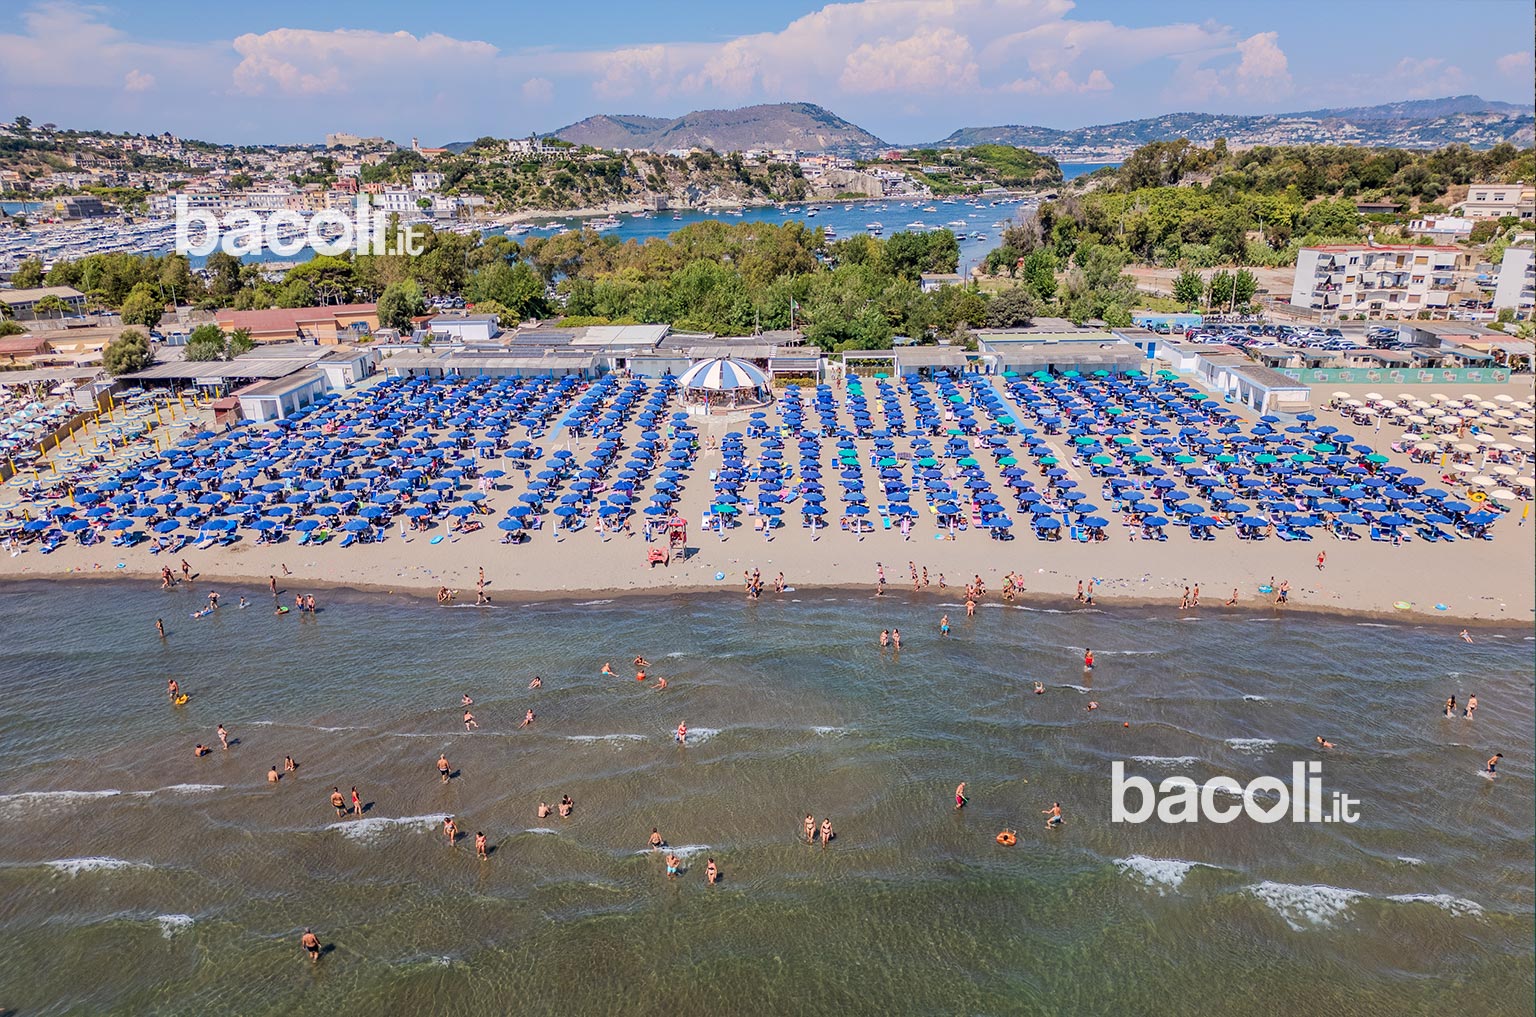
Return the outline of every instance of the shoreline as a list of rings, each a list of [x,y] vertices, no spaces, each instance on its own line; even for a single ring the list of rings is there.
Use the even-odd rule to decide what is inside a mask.
[[[1037,591],[1017,592],[1012,604],[1002,601],[1000,591],[990,589],[985,599],[977,602],[979,611],[997,606],[1059,613],[1163,610],[1177,617],[1197,619],[1207,610],[1222,614],[1279,618],[1295,615],[1396,624],[1414,628],[1433,627],[1523,631],[1531,624],[1509,619],[1413,610],[1386,611],[1293,601],[1281,608],[1259,593],[1228,607],[1220,599],[1183,612],[1163,598],[1096,593],[1093,605],[1080,605],[1073,599]],[[753,604],[730,578],[719,582],[649,587],[565,587],[547,590],[513,589],[488,590],[492,603],[524,606],[574,604],[582,601],[700,596],[713,596]],[[278,579],[284,595],[300,584],[304,589],[400,598],[432,604],[438,586],[407,582],[391,584],[354,580],[306,579],[296,574]],[[59,574],[17,573],[0,575],[0,584],[22,584],[43,581],[81,584],[138,582],[157,585],[159,575],[114,569]],[[958,599],[963,610],[964,586],[930,587],[917,591],[889,583],[884,601],[907,604],[942,598]],[[257,596],[268,596],[265,577],[194,569],[194,583],[234,586],[248,582],[257,588]],[[869,586],[809,581],[795,584],[793,591],[877,598]],[[480,607],[462,595],[474,587],[448,587],[456,592],[453,607]],[[761,600],[774,601],[781,597],[766,588]]]

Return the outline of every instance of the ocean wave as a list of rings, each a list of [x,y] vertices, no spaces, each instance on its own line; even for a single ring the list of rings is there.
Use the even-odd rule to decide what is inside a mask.
[[[686,735],[686,744],[695,744],[707,741],[721,733],[719,729],[701,727],[697,728],[689,728]],[[675,730],[673,734],[675,739]]]
[[[1419,865],[1424,863],[1422,859],[1410,856],[1398,856],[1397,860],[1405,864],[1412,865]]]
[[[15,809],[30,806],[64,806],[80,804],[92,800],[119,796],[124,792],[114,789],[93,790],[95,791],[72,790],[22,792],[0,796],[0,809]]]
[[[126,869],[148,869],[153,868],[149,864],[101,856],[53,860],[42,864],[58,873],[75,877],[87,872],[112,871]]]
[[[1244,753],[1255,754],[1274,748],[1276,744],[1275,740],[1260,738],[1231,738],[1226,740],[1226,744],[1231,748]]]
[[[1242,697],[1244,701],[1257,702],[1263,702],[1267,701],[1267,697],[1262,695],[1250,694],[1244,694]]]
[[[617,744],[647,740],[647,736],[639,734],[616,733],[614,734],[588,735],[571,735],[565,736],[566,740],[581,743],[607,742]]]
[[[690,844],[677,846],[668,846],[666,850],[682,859],[688,859],[694,856],[707,853],[714,850],[711,846],[702,844]]]
[[[1284,919],[1293,931],[1305,931],[1309,928],[1330,926],[1335,919],[1345,914],[1356,901],[1367,895],[1359,891],[1318,884],[1300,885],[1266,881],[1247,888],[1248,892],[1258,898]]]
[[[1090,694],[1093,690],[1087,687],[1081,685],[1065,683],[1061,687],[1074,690],[1082,694]]]
[[[1459,898],[1446,894],[1407,894],[1388,896],[1387,900],[1402,903],[1422,903],[1434,905],[1456,916],[1465,916],[1480,917],[1485,913],[1483,907],[1476,902],[1463,898]]]
[[[1368,627],[1388,629],[1389,628],[1393,628],[1394,626],[1382,623],[1360,622],[1354,622],[1355,626],[1360,627]]]
[[[1122,874],[1136,876],[1149,888],[1158,890],[1161,895],[1176,891],[1183,883],[1192,869],[1201,863],[1175,859],[1161,859],[1138,855],[1116,859],[1113,863]]]
[[[572,606],[580,607],[593,606],[599,606],[611,604],[615,601],[611,599],[597,599],[588,601],[576,602]]]
[[[540,827],[538,828],[529,828],[524,831],[525,833],[539,835],[558,835],[559,831],[555,829]]]
[[[684,651],[674,651],[663,655],[664,659],[676,659],[689,655]]]
[[[389,830],[396,828],[415,828],[429,830],[441,824],[448,814],[441,813],[429,815],[402,817],[373,817],[333,823],[329,824],[325,829],[338,831],[347,838],[357,840],[373,840]]]
[[[181,794],[203,793],[212,792],[224,789],[224,785],[210,784],[186,783],[168,786],[158,790]]]
[[[1139,755],[1131,757],[1134,761],[1149,765],[1187,765],[1199,762],[1199,757],[1186,755],[1182,756],[1170,757],[1151,755]]]
[[[811,731],[819,736],[827,737],[848,735],[852,733],[853,729],[845,727],[833,726],[812,726]]]
[[[171,939],[176,933],[194,925],[194,920],[191,916],[184,914],[166,914],[156,916],[155,921],[160,926],[162,935],[165,939]]]

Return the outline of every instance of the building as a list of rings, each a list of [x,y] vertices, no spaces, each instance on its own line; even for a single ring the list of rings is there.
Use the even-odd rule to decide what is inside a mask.
[[[47,338],[25,334],[0,337],[0,366],[31,365],[51,351]]]
[[[1147,362],[1146,352],[1111,332],[1092,329],[1077,330],[1068,322],[1063,321],[1058,325],[1053,319],[1037,319],[1034,327],[1015,329],[980,329],[973,332],[989,373],[1004,373],[1010,370],[1024,376],[1041,370],[1058,375],[1072,369],[1086,376],[1100,369],[1120,376],[1133,369],[1144,369]]]
[[[341,392],[353,386],[375,373],[379,359],[377,352],[370,349],[351,347],[340,347],[316,362],[314,366],[323,373],[331,390]]]
[[[1427,237],[1438,243],[1451,243],[1469,238],[1474,222],[1471,218],[1451,216],[1428,216],[1410,221],[1408,229],[1411,233]]]
[[[1536,248],[1510,246],[1505,251],[1499,269],[1493,300],[1494,309],[1512,309],[1522,318],[1529,318],[1536,309]]]
[[[370,334],[379,327],[376,303],[359,303],[287,309],[279,308],[246,311],[224,310],[216,312],[216,322],[227,332],[245,328],[256,343],[300,342],[321,345],[333,345]]]
[[[444,179],[443,173],[438,172],[412,172],[411,177],[411,188],[420,191],[436,191],[441,187]]]
[[[76,195],[57,198],[53,203],[56,214],[65,219],[80,219],[106,216],[108,212],[100,198],[89,195]]]
[[[404,215],[420,215],[425,207],[431,207],[431,197],[418,191],[396,188],[382,191],[374,195],[373,206],[387,213],[396,213]],[[428,202],[426,206],[420,205],[422,201]]]
[[[86,300],[85,295],[72,287],[62,286],[53,286],[25,289],[0,290],[0,300],[10,308],[11,314],[18,321],[58,318],[62,316],[78,316],[83,314]],[[52,296],[64,302],[68,309],[63,315],[57,310],[39,315],[36,311],[36,305],[45,298]]]
[[[1211,351],[1197,355],[1196,371],[1211,389],[1223,393],[1226,401],[1239,402],[1261,413],[1278,412],[1301,412],[1310,404],[1310,386],[1275,369],[1258,364],[1240,351],[1224,352]]]
[[[1443,246],[1389,245],[1327,245],[1299,250],[1290,304],[1296,307],[1320,313],[1326,321],[1342,315],[1364,314],[1370,317],[1399,317],[1416,315],[1419,311],[1444,311],[1450,307],[1464,256],[1459,247]]]
[[[233,392],[231,397],[238,398],[242,413],[246,419],[259,423],[265,423],[285,418],[310,405],[331,389],[326,376],[321,370],[303,370],[285,377],[262,381]]]
[[[1452,209],[1469,219],[1494,219],[1513,217],[1528,221],[1536,217],[1536,187],[1521,182],[1511,184],[1493,183],[1475,183],[1470,186],[1467,199]]]
[[[386,139],[378,136],[368,137],[362,137],[350,133],[341,132],[326,134],[326,148],[395,148],[394,144]]]
[[[438,315],[428,320],[426,330],[433,338],[434,342],[443,341],[458,344],[487,343],[501,334],[497,315],[483,314],[467,314],[463,315]]]
[[[959,285],[964,282],[964,277],[957,273],[922,273],[920,277],[920,288],[922,292],[927,293],[936,292],[946,286]]]

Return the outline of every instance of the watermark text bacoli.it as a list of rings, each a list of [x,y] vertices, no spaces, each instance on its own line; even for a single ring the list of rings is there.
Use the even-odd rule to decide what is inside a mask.
[[[265,248],[280,256],[293,256],[310,247],[319,255],[336,256],[348,251],[358,255],[421,255],[425,247],[414,227],[389,228],[389,213],[372,210],[363,196],[358,198],[352,211],[336,208],[321,210],[307,217],[293,210],[236,209],[218,217],[211,210],[190,208],[185,196],[176,200],[174,249],[179,254],[204,257],[219,249],[233,256],[257,255]]]
[[[1155,787],[1149,778],[1126,775],[1123,761],[1112,762],[1112,822],[1138,824],[1156,817],[1162,823],[1231,822],[1244,814],[1254,822],[1269,824],[1288,818],[1294,823],[1357,823],[1359,800],[1336,790],[1325,800],[1319,762],[1293,762],[1290,783],[1274,776],[1259,776],[1245,785],[1227,776],[1216,776],[1201,784],[1184,775],[1165,778]],[[1127,792],[1136,792],[1134,809],[1128,806]]]

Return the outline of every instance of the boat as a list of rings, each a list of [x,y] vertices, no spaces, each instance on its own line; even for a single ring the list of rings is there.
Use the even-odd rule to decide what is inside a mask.
[[[835,239],[837,236],[836,230],[831,227],[826,227],[822,229],[824,237],[828,239]]]
[[[867,223],[865,228],[867,232],[873,235],[880,235],[883,231],[883,224],[877,221],[873,222]]]
[[[915,221],[907,224],[905,229],[912,230],[921,230],[929,228],[923,221]]]

